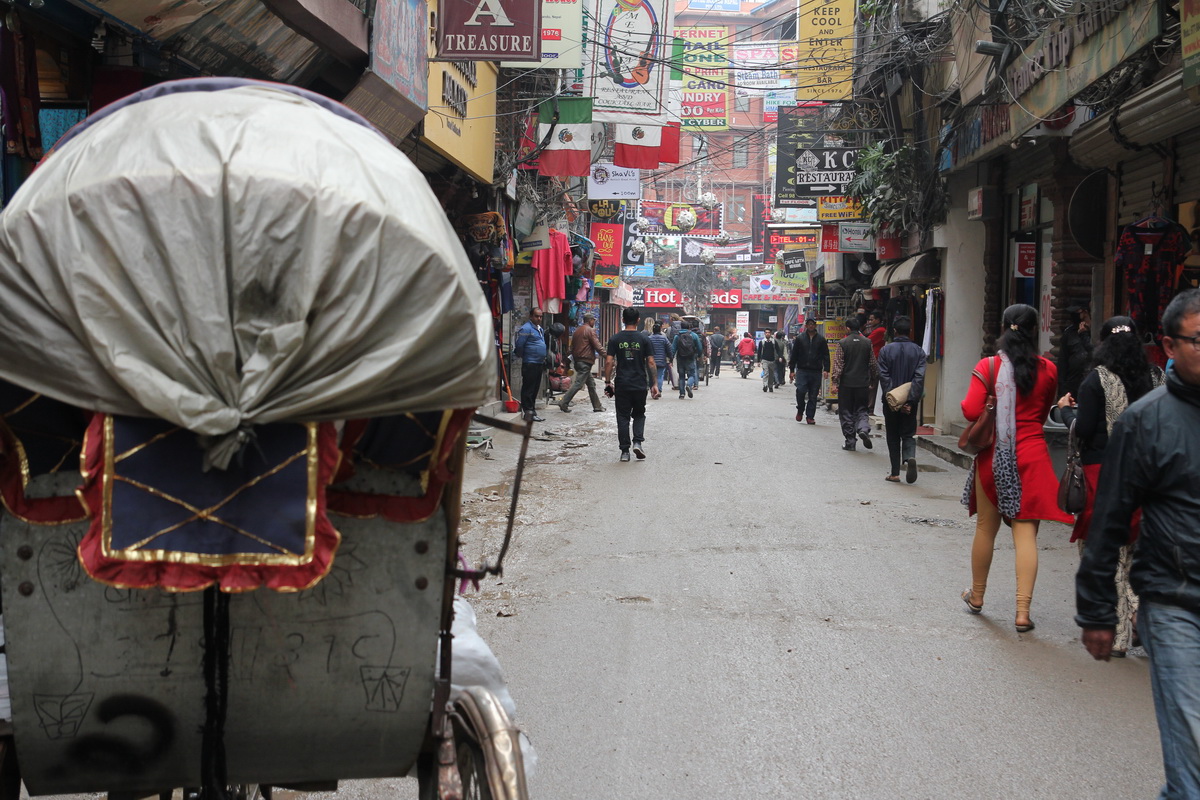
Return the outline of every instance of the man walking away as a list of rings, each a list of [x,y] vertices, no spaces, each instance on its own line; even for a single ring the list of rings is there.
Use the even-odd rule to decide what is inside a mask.
[[[774,392],[776,373],[775,369],[776,353],[776,345],[774,337],[768,333],[758,345],[757,355],[763,369],[763,392]]]
[[[717,328],[709,337],[710,357],[709,366],[710,364],[709,373],[712,377],[719,377],[721,362],[724,355],[725,343],[725,337]]]
[[[793,341],[789,367],[794,374],[797,407],[796,422],[802,421],[802,414],[807,424],[811,425],[815,424],[815,410],[820,397],[822,386],[822,378],[829,378],[830,362],[829,348],[826,338],[818,333],[816,321],[810,318],[805,321],[804,331]]]
[[[775,333],[776,357],[775,363],[776,377],[776,385],[781,387],[785,385],[786,372],[788,357],[788,343],[784,331],[780,330]]]
[[[655,323],[650,338],[652,349],[652,353],[656,366],[656,384],[658,392],[654,399],[660,399],[665,377],[670,361],[670,341],[662,332],[662,327],[660,323]]]
[[[677,381],[680,400],[684,397],[685,390],[688,397],[693,397],[693,388],[696,377],[696,362],[700,352],[701,344],[698,336],[688,328],[683,328],[675,337],[672,346],[672,355],[676,361],[677,373]]]
[[[886,327],[884,326],[882,312],[878,311],[871,311],[867,317],[867,324],[863,332],[871,341],[875,357],[878,361],[882,349],[886,343]],[[876,412],[876,400],[879,395],[879,383],[876,379],[869,385],[868,413],[873,416]],[[886,400],[883,405],[886,410]]]
[[[656,368],[650,337],[643,331],[638,331],[637,326],[640,315],[637,309],[625,308],[622,313],[624,330],[613,335],[608,342],[604,374],[607,394],[613,397],[616,409],[620,462],[630,462],[630,446],[639,460],[645,458],[644,436],[647,387],[652,397],[657,398],[660,394],[654,383]],[[632,419],[632,442],[629,434]]]
[[[861,322],[857,316],[852,316],[845,321],[850,334],[840,340],[835,355],[832,376],[832,383],[838,393],[839,415],[843,435],[845,439],[844,450],[851,451],[856,450],[855,437],[856,433],[867,449],[872,449],[869,417],[867,413],[867,395],[870,381],[878,376],[877,364],[869,339],[860,333]]]
[[[573,364],[575,372],[571,385],[559,404],[560,410],[570,412],[570,402],[578,391],[586,384],[594,412],[601,412],[605,410],[601,403],[591,371],[597,356],[603,358],[605,354],[594,328],[595,316],[586,312],[581,323],[572,334],[571,345]]]
[[[521,362],[522,385],[520,394],[523,418],[527,420],[544,421],[536,412],[536,402],[540,390],[547,352],[547,345],[544,332],[541,326],[543,311],[539,308],[533,308],[528,319],[518,330],[514,338],[513,350]]]
[[[917,480],[916,447],[915,435],[917,420],[916,407],[923,394],[923,384],[926,366],[926,355],[922,348],[910,339],[912,324],[907,316],[897,316],[893,324],[894,340],[882,348],[878,360],[878,386],[882,394],[882,408],[890,460],[890,471],[886,481],[899,482],[900,463],[902,458],[906,467],[906,481],[910,484]],[[911,383],[907,403],[894,411],[886,401],[886,393],[906,383]]]
[[[1130,405],[1112,426],[1097,488],[1093,514],[1076,580],[1077,624],[1084,629],[1080,639],[1094,659],[1107,661],[1112,656],[1118,600],[1115,578],[1122,547],[1128,544],[1131,521],[1138,507],[1143,513],[1129,580],[1140,600],[1136,627],[1150,660],[1151,688],[1160,734],[1166,783],[1159,797],[1169,800],[1200,797],[1200,704],[1196,690],[1200,676],[1200,551],[1200,344],[1200,290],[1191,289],[1177,295],[1162,314],[1163,348],[1174,361],[1164,384]]]

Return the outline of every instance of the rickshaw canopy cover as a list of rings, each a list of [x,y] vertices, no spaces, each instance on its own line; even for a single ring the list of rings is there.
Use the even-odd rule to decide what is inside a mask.
[[[161,417],[207,437],[215,465],[226,464],[240,432],[262,423],[362,418],[429,410],[476,407],[490,399],[496,378],[490,313],[462,246],[425,179],[408,158],[355,114],[303,91],[254,81],[196,81],[144,91],[97,115],[52,152],[0,215],[0,377],[77,406],[116,414]]]

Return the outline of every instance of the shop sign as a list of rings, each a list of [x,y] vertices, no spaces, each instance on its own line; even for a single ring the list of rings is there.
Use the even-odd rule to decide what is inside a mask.
[[[594,220],[603,221],[612,221],[617,220],[619,216],[623,216],[625,208],[625,202],[614,200],[589,200],[588,207],[589,212]]]
[[[530,234],[519,242],[519,249],[523,251],[531,251],[549,249],[551,245],[549,239],[549,225],[542,224],[534,227]]]
[[[884,261],[897,259],[902,257],[903,253],[899,237],[887,236],[877,236],[875,242],[875,252],[878,259]]]
[[[717,292],[713,292],[710,297],[710,306],[713,308],[736,309],[741,307],[742,303],[742,290],[738,289],[734,289]]]
[[[493,179],[495,140],[496,82],[498,70],[494,64],[463,60],[444,62],[431,61],[428,65],[428,89],[430,113],[424,119],[423,140],[480,182],[491,184]]]
[[[646,308],[678,308],[683,306],[687,298],[677,289],[666,287],[646,287],[633,290],[633,305]],[[742,306],[742,290],[727,290],[711,293],[709,307],[717,308],[736,309]]]
[[[1036,277],[1037,256],[1036,243],[1032,242],[1018,242],[1016,245],[1016,276],[1023,278],[1032,278]]]
[[[855,166],[858,153],[858,149],[836,148],[803,148],[796,156],[793,182],[795,194],[800,197],[818,198],[834,194],[844,194],[849,183],[856,175]]]
[[[591,222],[589,230],[589,238],[595,243],[594,260],[594,266],[597,279],[602,275],[616,276],[620,274],[624,228],[622,224]]]
[[[626,278],[654,278],[654,266],[650,264],[643,264],[641,265],[622,265],[622,276]]]
[[[706,11],[735,12],[741,11],[741,0],[688,0],[688,6],[689,10]]]
[[[623,307],[631,307],[634,303],[634,291],[629,284],[621,283],[612,294],[612,302],[617,305]]]
[[[617,167],[610,163],[600,162],[593,165],[588,180],[588,200],[605,199],[636,200],[640,199],[641,191],[640,169]]]
[[[779,107],[791,107],[795,105],[796,90],[793,88],[767,91],[763,95],[763,123],[778,123]]]
[[[423,111],[427,108],[427,94],[428,78],[427,55],[424,47],[410,45],[416,42],[427,42],[427,10],[425,0],[378,0],[375,4],[374,25],[372,32],[369,68],[402,96],[407,98]]]
[[[585,76],[583,96],[593,97],[593,122],[647,123],[647,117],[659,118],[666,106],[666,90],[669,80],[672,40],[674,3],[667,0],[642,0],[636,4],[621,0],[585,0],[585,15],[595,25],[590,27],[582,71]]]
[[[735,70],[734,76],[737,86],[736,95],[740,97],[761,95],[764,90],[784,88],[779,68],[780,54],[778,41],[763,41],[750,43],[734,44],[731,49],[731,62]]]
[[[862,207],[858,198],[843,196],[826,196],[818,198],[817,219],[822,222],[830,222],[846,220],[857,220],[862,218]]]
[[[772,213],[770,202],[770,195],[764,194],[754,194],[752,201],[752,227],[751,231],[752,252],[760,256],[765,252],[767,246]]]
[[[705,250],[711,250],[716,258],[715,263],[731,265],[747,264],[754,263],[755,257],[750,240],[743,241],[724,246],[716,246],[709,240],[694,239],[689,237],[680,237],[681,244],[679,252],[679,263],[696,265],[704,263],[703,254]]]
[[[797,191],[798,156],[806,149],[816,148],[823,136],[818,132],[823,104],[811,104],[790,108],[780,108],[778,112],[775,175],[775,207],[811,208],[815,210],[817,205],[816,196],[834,194],[832,190],[818,192],[812,196]]]
[[[840,253],[839,225],[823,225],[821,229],[821,253]]]
[[[698,204],[642,200],[639,205],[639,215],[650,220],[650,228],[643,234],[653,236],[680,236],[685,235],[695,238],[713,238],[721,232],[723,220],[723,205],[719,204],[712,210]],[[695,212],[697,222],[694,228],[685,231],[676,221],[681,211],[688,208]]]
[[[750,305],[776,305],[799,304],[802,296],[800,293],[770,292],[743,292],[743,304]]]
[[[838,246],[839,252],[875,252],[875,241],[871,231],[871,226],[867,223],[839,223],[838,228]]]
[[[852,95],[855,46],[855,0],[822,0],[822,2],[801,5],[798,19],[798,45],[805,57],[797,60],[797,97],[802,100],[823,101],[836,101]]]
[[[749,311],[738,311],[735,316],[735,329],[739,337],[749,329]]]
[[[535,62],[541,61],[541,0],[438,0],[437,58],[441,60]]]
[[[576,69],[582,66],[583,37],[582,0],[541,0],[541,59],[538,63],[518,62],[502,62],[501,67],[553,69]]]
[[[780,252],[789,249],[804,248],[810,251],[814,260],[820,240],[821,233],[819,228],[799,228],[795,229],[775,229],[770,231],[768,246],[764,263],[773,265]]]
[[[1038,188],[1036,184],[1028,184],[1021,187],[1019,205],[1019,229],[1028,230],[1036,227],[1038,216]]]
[[[723,26],[711,27],[694,27],[676,27],[674,36],[683,42],[683,48],[680,63],[684,74],[680,91],[680,116],[683,129],[704,130],[727,130],[729,123],[729,77],[728,28]]]

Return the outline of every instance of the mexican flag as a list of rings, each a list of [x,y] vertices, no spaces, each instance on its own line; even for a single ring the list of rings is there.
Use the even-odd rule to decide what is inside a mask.
[[[591,169],[592,98],[558,98],[544,102],[539,106],[538,142],[545,140],[553,125],[553,134],[538,160],[540,174],[548,176],[589,176]],[[554,120],[557,106],[557,126]]]
[[[662,143],[662,127],[642,124],[616,124],[614,163],[618,167],[645,169],[656,169],[659,165],[659,156]]]

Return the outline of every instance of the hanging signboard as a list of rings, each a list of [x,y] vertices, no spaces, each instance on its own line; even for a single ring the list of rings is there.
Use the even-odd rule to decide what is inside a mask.
[[[803,229],[773,229],[770,233],[767,252],[763,263],[773,265],[779,254],[786,249],[806,248],[810,250],[810,259],[815,262],[816,253],[820,240],[820,229],[814,228],[807,228]]]
[[[836,148],[804,148],[796,155],[794,179],[795,192],[797,196],[817,198],[835,194],[844,195],[848,185],[855,175],[855,165],[858,153],[858,149]]]
[[[871,225],[867,223],[840,223],[837,227],[838,252],[875,252],[875,241],[871,231]]]
[[[593,165],[589,176],[587,194],[589,200],[602,199],[636,200],[640,199],[641,189],[640,169],[617,167],[610,163],[599,162]]]
[[[437,59],[447,61],[490,61],[537,62],[541,61],[541,0],[439,0],[437,20]]]
[[[799,48],[804,51],[805,57],[797,60],[796,75],[797,97],[802,100],[835,101],[852,96],[855,47],[855,0],[817,0],[803,6],[797,19]]]
[[[778,111],[780,107],[790,107],[795,105],[796,92],[794,88],[767,91],[763,95],[763,119],[765,123],[777,123],[779,116]]]
[[[713,238],[721,232],[723,219],[723,206],[719,204],[713,209],[709,210],[698,204],[642,200],[639,205],[639,215],[650,221],[649,230],[643,232],[644,235],[657,236],[679,236],[686,235],[693,238]],[[677,220],[684,209],[691,209],[696,215],[697,222],[694,228],[687,230],[679,226]]]
[[[603,222],[591,222],[589,229],[589,237],[595,244],[594,258],[593,262],[597,286],[601,285],[600,279],[604,276],[615,278],[620,275],[621,258],[622,254],[623,225],[619,224]]]
[[[780,51],[777,40],[736,44],[730,48],[730,62],[733,68],[733,75],[736,86],[736,95],[740,97],[761,95],[766,90],[777,89],[785,87],[779,68]]]
[[[860,201],[856,198],[843,196],[825,196],[818,198],[818,220],[822,222],[830,222],[846,220],[850,221],[862,219],[862,209]]]
[[[760,257],[765,252],[767,243],[772,211],[770,204],[770,195],[762,194],[754,194],[752,200],[752,231],[751,236],[753,252]]]
[[[817,205],[816,197],[821,195],[803,195],[797,192],[797,155],[806,149],[817,147],[822,137],[816,131],[820,124],[821,104],[778,109],[778,118],[775,181],[775,207],[811,208],[815,211]]]
[[[840,253],[839,230],[839,225],[822,225],[821,232],[821,253]]]
[[[582,65],[583,51],[582,0],[541,0],[541,60],[536,63],[514,62],[502,62],[500,66],[510,68],[571,69],[579,69]]]
[[[729,78],[728,29],[722,26],[676,28],[675,35],[684,45],[679,67],[683,73],[680,99],[682,128],[697,130],[727,130],[729,125]]]
[[[680,239],[679,264],[703,264],[702,254],[706,250],[713,251],[717,264],[734,265],[754,263],[756,259],[749,239],[724,246],[715,245],[711,240],[698,239],[684,236]]]
[[[673,308],[682,307],[689,298],[677,289],[668,287],[645,287],[633,289],[633,303],[634,307],[653,308]],[[710,294],[709,306],[715,308],[738,309],[742,304],[742,289],[714,291]]]
[[[593,97],[593,122],[644,124],[651,118],[661,118],[665,106],[673,32],[673,3],[666,0],[584,0],[589,22],[587,45],[585,49],[585,96]]]

